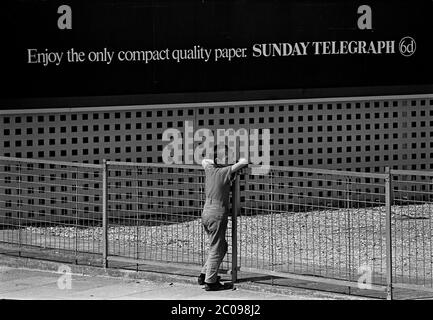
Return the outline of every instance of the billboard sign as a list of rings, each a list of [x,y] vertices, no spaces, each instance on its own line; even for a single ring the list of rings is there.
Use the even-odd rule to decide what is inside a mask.
[[[319,97],[364,93],[389,94],[431,92],[432,87],[433,25],[433,1],[371,1],[267,0],[202,1],[182,0],[170,1],[130,0],[73,0],[63,1],[21,0],[2,3],[1,17],[3,46],[0,61],[4,80],[1,101],[2,108],[20,105],[37,106],[31,102],[55,99],[59,105],[71,98],[82,99],[84,105],[98,97],[112,97],[115,103],[151,103],[273,99]]]

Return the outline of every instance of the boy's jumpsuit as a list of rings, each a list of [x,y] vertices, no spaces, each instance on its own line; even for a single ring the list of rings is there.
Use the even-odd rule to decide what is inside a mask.
[[[207,163],[203,162],[203,166],[205,170],[205,187],[206,199],[202,215],[202,222],[205,230],[209,238],[209,251],[207,260],[202,269],[202,273],[206,275],[205,282],[214,284],[217,280],[217,275],[219,267],[227,251],[228,244],[225,238],[229,212],[229,200],[231,177],[231,166],[220,166],[209,162]]]

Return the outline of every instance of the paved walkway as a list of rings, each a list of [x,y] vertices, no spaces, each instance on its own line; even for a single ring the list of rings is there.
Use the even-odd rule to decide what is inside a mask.
[[[5,267],[0,266],[0,299],[32,299],[42,300],[49,299],[86,300],[90,299],[107,300],[136,300],[151,299],[174,300],[209,300],[233,300],[238,299],[253,300],[278,300],[313,299],[310,297],[251,291],[240,288],[215,292],[206,292],[202,286],[185,283],[178,283],[160,282],[138,279],[131,279],[102,276],[86,276],[74,274],[65,274],[49,271],[39,271],[28,269]]]

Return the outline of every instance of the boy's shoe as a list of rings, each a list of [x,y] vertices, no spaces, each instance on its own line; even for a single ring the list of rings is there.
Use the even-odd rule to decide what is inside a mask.
[[[214,283],[205,283],[205,290],[208,291],[214,291],[231,289],[233,288],[233,284],[231,283],[222,284],[218,281]]]
[[[201,273],[198,278],[198,284],[200,285],[204,285],[205,283],[205,274]],[[217,281],[218,283],[221,278],[220,276],[217,276]]]
[[[208,291],[216,291],[224,289],[224,285],[218,281],[214,283],[205,283],[205,290]]]

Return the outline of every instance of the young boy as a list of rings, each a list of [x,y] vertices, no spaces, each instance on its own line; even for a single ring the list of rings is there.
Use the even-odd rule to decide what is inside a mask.
[[[214,291],[224,289],[224,285],[219,282],[220,277],[217,275],[219,267],[227,251],[228,246],[225,237],[227,226],[229,211],[229,205],[230,185],[235,175],[239,170],[248,165],[248,161],[242,157],[235,165],[224,165],[228,159],[228,147],[226,146],[219,148],[215,145],[214,152],[214,160],[206,159],[202,160],[202,165],[205,170],[205,187],[206,199],[202,215],[202,222],[205,230],[209,238],[209,244],[210,246],[207,260],[198,279],[198,283],[201,285],[205,284],[205,291]]]

